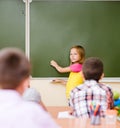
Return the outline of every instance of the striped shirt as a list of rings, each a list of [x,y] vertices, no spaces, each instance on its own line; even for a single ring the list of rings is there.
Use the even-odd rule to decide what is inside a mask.
[[[97,104],[100,104],[101,106],[100,110],[100,114],[103,118],[105,115],[105,113],[106,109],[110,109],[113,108],[113,95],[112,91],[110,87],[104,84],[100,83],[98,83],[94,80],[86,80],[83,85],[78,86],[71,91],[69,103],[70,105],[73,109],[73,115],[77,117],[84,117],[82,116],[90,117],[90,106],[91,102],[93,102]]]

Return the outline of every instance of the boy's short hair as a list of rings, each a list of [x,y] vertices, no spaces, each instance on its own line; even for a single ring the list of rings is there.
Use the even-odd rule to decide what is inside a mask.
[[[85,80],[89,80],[93,79],[94,80],[99,81],[100,77],[101,78],[103,71],[103,63],[99,58],[93,57],[89,57],[91,58],[86,59],[84,63],[83,64],[82,70]]]
[[[0,51],[0,88],[5,89],[15,89],[19,86],[21,82],[30,76],[31,67],[30,63],[24,53],[20,49],[16,48],[5,48]]]

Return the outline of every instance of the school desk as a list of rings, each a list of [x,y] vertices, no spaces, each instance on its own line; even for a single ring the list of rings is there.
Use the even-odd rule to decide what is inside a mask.
[[[105,119],[103,118],[101,118],[101,124],[99,125],[91,125],[90,123],[90,119],[76,118],[58,118],[57,116],[59,112],[68,111],[72,110],[71,109],[70,107],[58,106],[51,106],[47,107],[48,112],[49,112],[56,122],[61,128],[120,128],[120,122],[118,121],[117,120],[115,125],[110,124],[112,125],[109,125],[105,123]]]
[[[59,111],[60,112],[67,111],[71,111],[72,109],[68,106],[47,106],[47,109],[49,113],[50,113],[53,118],[57,118],[58,116]]]

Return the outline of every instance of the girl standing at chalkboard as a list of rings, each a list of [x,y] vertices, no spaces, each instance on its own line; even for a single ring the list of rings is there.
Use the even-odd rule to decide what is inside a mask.
[[[63,81],[62,80],[62,84],[64,82],[64,83],[66,86],[66,97],[69,99],[70,92],[73,88],[82,83],[83,83],[83,78],[81,73],[82,67],[82,65],[85,59],[85,51],[83,47],[79,45],[75,45],[77,46],[73,46],[70,50],[70,62],[71,60],[70,66],[66,67],[63,67],[59,66],[59,65],[56,61],[52,60],[50,63],[58,72],[63,73],[70,72],[69,77],[67,81]],[[61,80],[60,79],[56,79],[56,80],[53,81],[55,82],[61,82]]]

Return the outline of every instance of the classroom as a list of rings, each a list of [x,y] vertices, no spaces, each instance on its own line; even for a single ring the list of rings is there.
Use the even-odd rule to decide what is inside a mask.
[[[119,69],[120,62],[119,58],[120,50],[119,51],[120,43],[120,35],[119,37],[120,29],[120,1],[103,1],[69,0],[28,0],[29,10],[26,10],[27,6],[26,0],[0,0],[0,48],[7,47],[18,47],[24,50],[27,56],[30,60],[32,64],[31,87],[35,88],[39,91],[46,106],[63,106],[68,107],[67,100],[65,94],[65,86],[58,84],[53,84],[52,80],[56,78],[67,79],[68,75],[67,73],[63,74],[59,73],[53,68],[50,65],[50,61],[53,59],[57,60],[60,64],[64,66],[69,64],[69,51],[70,47],[74,45],[79,44],[85,47],[86,53],[86,57],[94,56],[99,57],[103,60],[105,67],[105,77],[101,81],[111,86],[113,90],[116,90],[120,92],[120,73]],[[26,11],[29,11],[29,17],[27,17]]]

